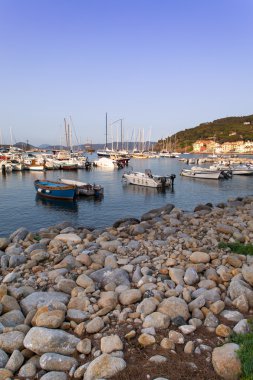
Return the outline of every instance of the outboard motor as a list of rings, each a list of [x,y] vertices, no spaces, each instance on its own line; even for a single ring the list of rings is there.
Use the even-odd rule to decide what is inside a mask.
[[[164,190],[166,186],[166,177],[161,177],[161,181],[162,189]]]
[[[170,175],[172,189],[174,186],[174,181],[176,177],[176,176],[177,175],[174,174]]]

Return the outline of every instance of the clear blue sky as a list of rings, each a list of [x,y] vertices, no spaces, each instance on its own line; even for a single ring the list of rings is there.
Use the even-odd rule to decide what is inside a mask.
[[[90,140],[102,144],[105,140],[105,112],[108,111],[108,124],[122,117],[125,134],[130,138],[133,130],[144,129],[148,138],[151,129],[151,140],[155,141],[181,130],[193,127],[202,122],[233,115],[253,114],[253,0],[46,0],[0,0],[0,128],[5,144],[10,142],[10,127],[16,141],[27,141],[36,145],[45,143],[59,144],[64,135],[64,118],[71,116],[77,137],[83,142]],[[117,126],[116,122],[113,129],[115,140]]]

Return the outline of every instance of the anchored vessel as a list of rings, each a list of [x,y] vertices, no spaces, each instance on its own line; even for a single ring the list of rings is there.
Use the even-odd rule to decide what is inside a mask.
[[[72,185],[68,185],[60,182],[50,181],[43,179],[45,180],[35,180],[34,183],[35,188],[38,195],[43,197],[45,198],[56,199],[69,200],[73,199],[76,195],[76,187]]]
[[[152,174],[150,169],[146,169],[144,173],[142,172],[135,172],[131,171],[123,174],[122,178],[128,183],[136,185],[149,187],[158,188],[164,188],[168,187],[173,186],[174,180],[176,176],[174,174],[170,175],[163,176],[155,175]]]
[[[93,183],[95,184],[86,183],[78,181],[67,179],[59,179],[60,182],[67,185],[71,185],[76,187],[76,191],[77,195],[92,196],[98,196],[103,194],[104,190],[104,188],[100,185]]]

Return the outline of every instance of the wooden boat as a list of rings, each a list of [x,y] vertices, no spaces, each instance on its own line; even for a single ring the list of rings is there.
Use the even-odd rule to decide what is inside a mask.
[[[101,185],[95,184],[91,184],[73,180],[67,179],[61,179],[63,178],[59,179],[60,182],[68,185],[72,185],[76,187],[76,191],[77,195],[92,196],[98,196],[103,194],[104,190],[104,189]]]
[[[38,180],[34,181],[34,185],[38,195],[39,195],[46,198],[55,199],[69,200],[73,199],[76,195],[76,187],[72,185],[68,185],[60,182],[43,179],[44,180]]]
[[[164,188],[168,187],[173,186],[175,175],[166,176],[152,175],[151,170],[147,169],[146,168],[145,173],[139,172],[135,172],[131,171],[127,173],[124,173],[122,177],[126,182],[130,184],[149,187],[158,188]]]
[[[77,170],[78,168],[78,164],[72,160],[65,160],[67,161],[62,161],[60,167],[63,170]]]

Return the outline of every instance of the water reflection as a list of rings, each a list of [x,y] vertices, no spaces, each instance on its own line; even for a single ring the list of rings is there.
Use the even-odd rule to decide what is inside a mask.
[[[41,206],[52,209],[56,211],[62,211],[66,212],[77,213],[78,211],[78,205],[76,200],[62,200],[52,199],[48,199],[41,197],[37,194],[35,198],[36,204],[36,205]]]
[[[129,184],[125,184],[123,183],[122,185],[123,191],[127,193],[138,194],[148,196],[158,196],[156,195],[162,196],[166,196],[167,193],[170,193],[174,192],[174,187],[170,188],[157,188],[141,186],[137,186]]]

